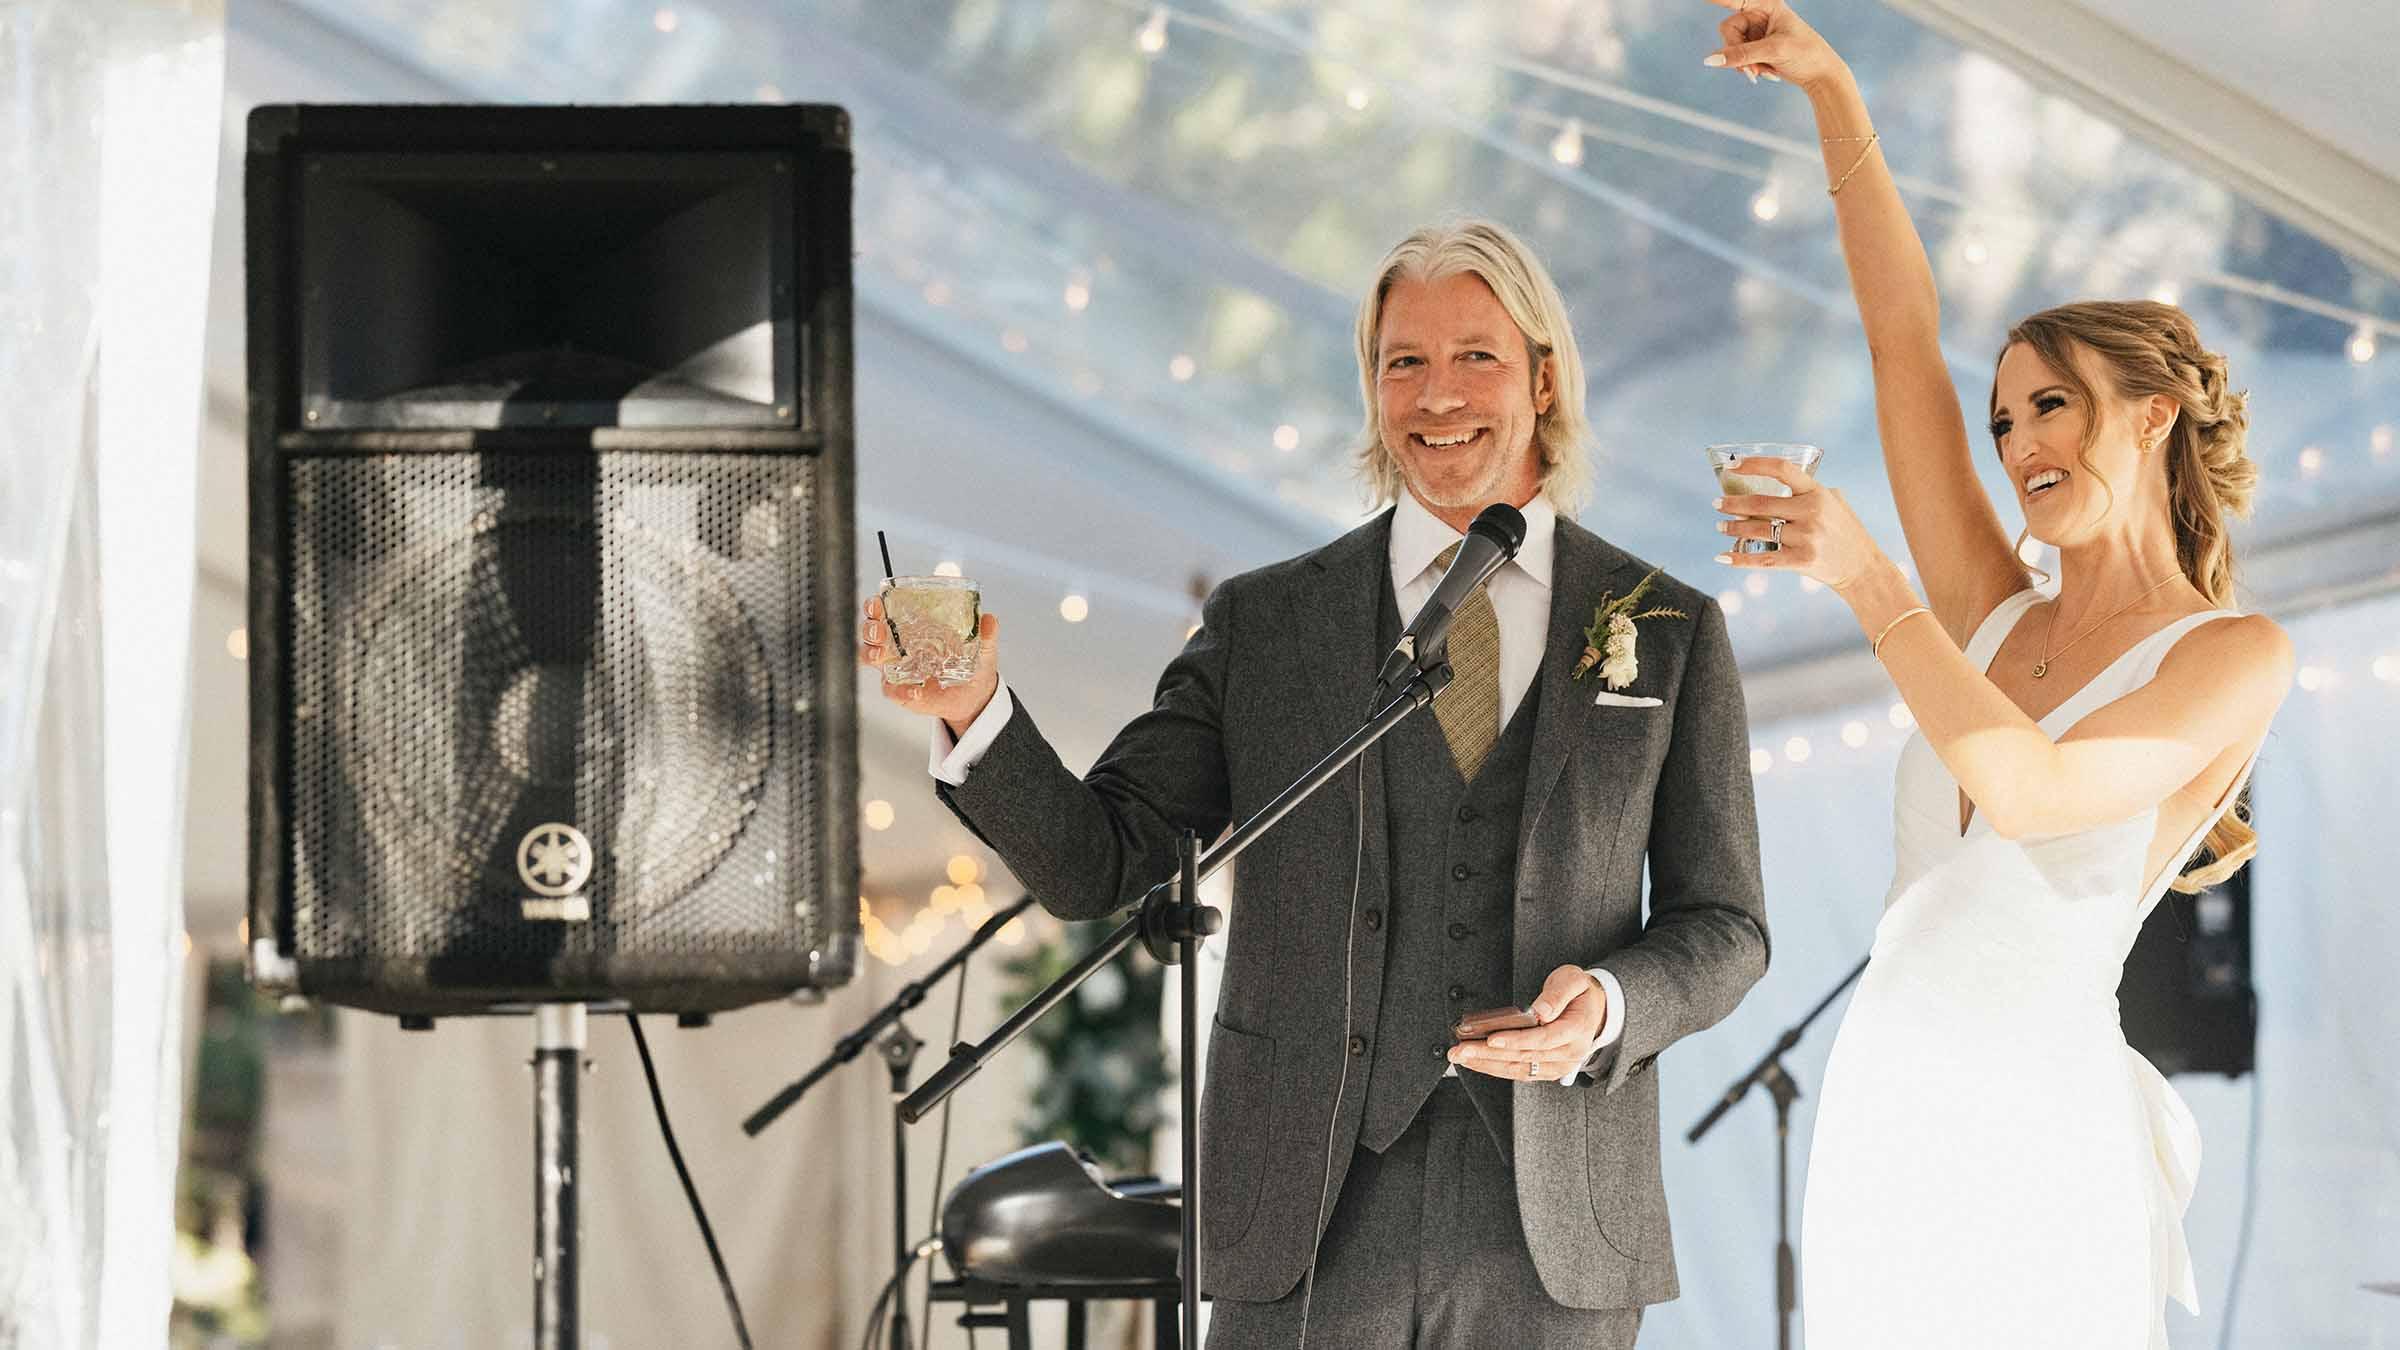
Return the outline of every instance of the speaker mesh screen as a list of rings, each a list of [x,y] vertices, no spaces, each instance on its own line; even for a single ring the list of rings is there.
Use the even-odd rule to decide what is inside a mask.
[[[806,535],[819,461],[801,455],[479,452],[291,460],[290,679],[295,951],[301,959],[414,963],[503,970],[590,969],[652,957],[685,978],[716,956],[809,951],[823,944],[814,703],[807,695],[825,655],[812,649]],[[519,854],[530,833],[560,823],[589,838],[588,922],[528,920]]]

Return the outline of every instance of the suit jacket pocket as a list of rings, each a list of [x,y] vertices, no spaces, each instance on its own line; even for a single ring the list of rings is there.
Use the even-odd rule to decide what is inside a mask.
[[[1217,1016],[1213,1022],[1200,1115],[1200,1152],[1206,1190],[1202,1221],[1209,1244],[1228,1248],[1240,1244],[1252,1225],[1259,1202],[1262,1177],[1268,1161],[1273,1109],[1276,1045],[1272,1036],[1238,1030]]]
[[[1604,1239],[1619,1255],[1636,1262],[1671,1261],[1672,1250],[1660,1164],[1656,1073],[1644,1071],[1631,1073],[1615,1094],[1595,1094],[1588,1107],[1590,1189],[1595,1217]]]

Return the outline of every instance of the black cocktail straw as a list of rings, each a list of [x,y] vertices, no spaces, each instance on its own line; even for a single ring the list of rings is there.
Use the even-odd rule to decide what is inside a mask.
[[[885,532],[879,529],[877,533],[878,546],[884,568],[887,584],[895,580]],[[887,629],[891,633],[895,647],[901,657],[906,658],[906,651],[897,629],[896,622],[891,615],[887,601],[884,606]]]

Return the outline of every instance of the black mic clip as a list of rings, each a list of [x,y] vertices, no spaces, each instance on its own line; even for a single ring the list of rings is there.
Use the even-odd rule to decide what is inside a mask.
[[[1501,566],[1516,555],[1527,531],[1521,512],[1504,502],[1486,507],[1470,525],[1447,570],[1385,660],[1377,676],[1378,703],[1393,690],[1404,688],[1411,679],[1446,669],[1446,643],[1448,630],[1459,606]]]

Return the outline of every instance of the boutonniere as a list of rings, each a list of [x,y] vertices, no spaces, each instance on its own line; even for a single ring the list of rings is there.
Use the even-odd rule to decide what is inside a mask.
[[[1586,646],[1570,677],[1578,681],[1591,669],[1598,665],[1605,686],[1613,691],[1631,684],[1638,675],[1637,645],[1637,622],[1654,618],[1689,619],[1685,613],[1665,606],[1636,611],[1660,573],[1655,568],[1622,598],[1605,591],[1595,608],[1593,623],[1585,630]]]

